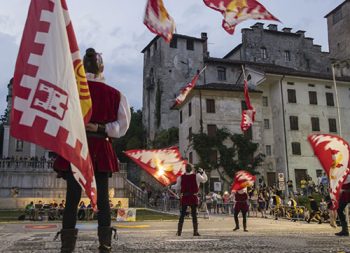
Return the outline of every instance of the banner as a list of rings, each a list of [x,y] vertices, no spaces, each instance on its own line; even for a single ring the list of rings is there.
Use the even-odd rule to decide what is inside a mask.
[[[231,191],[235,192],[254,185],[256,179],[257,178],[249,173],[249,172],[242,170],[237,172],[236,171],[233,184],[231,188]]]
[[[256,0],[203,0],[206,5],[211,8],[215,10],[220,12],[224,17],[222,22],[222,26],[228,34],[233,34],[235,30],[236,25],[245,20],[250,19],[262,19],[267,20],[280,21],[265,9],[266,8]]]
[[[143,169],[152,176],[165,187],[176,182],[178,176],[182,175],[185,171],[185,167],[187,162],[181,158],[181,155],[177,147],[171,147],[166,149],[146,150],[133,150],[125,151],[124,153]]]
[[[168,13],[164,6],[163,1],[164,0],[148,0],[146,6],[144,19],[144,23],[151,32],[156,34],[164,38],[165,41],[169,43],[171,41],[173,34],[175,30],[175,23],[173,19]]]
[[[315,154],[319,160],[324,170],[328,176],[330,189],[330,195],[332,202],[332,209],[335,210],[338,208],[339,203],[340,191],[345,180],[347,176],[350,172],[349,165],[349,151],[350,153],[349,144],[345,140],[340,137],[335,135],[325,134],[314,134],[307,137],[313,149]]]
[[[85,191],[92,202],[94,208],[96,204],[96,185],[92,163],[89,153],[85,131],[84,122],[88,122],[91,114],[91,99],[83,67],[79,55],[79,51],[65,0],[32,0],[29,9],[16,64],[13,86],[13,96],[11,116],[11,135],[16,138],[34,143],[53,151],[67,160],[71,163],[72,171],[75,178]]]

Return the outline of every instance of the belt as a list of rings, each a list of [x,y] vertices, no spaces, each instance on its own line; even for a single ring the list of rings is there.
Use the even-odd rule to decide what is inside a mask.
[[[191,193],[185,192],[187,193],[182,193],[183,196],[196,196],[199,194],[197,193]]]
[[[108,136],[104,133],[97,132],[93,132],[87,131],[86,133],[87,137],[93,137],[97,138],[106,139],[108,142],[109,140]]]

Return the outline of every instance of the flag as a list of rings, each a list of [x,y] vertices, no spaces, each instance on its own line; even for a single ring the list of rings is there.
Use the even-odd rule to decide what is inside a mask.
[[[253,124],[255,120],[255,116],[256,112],[253,106],[251,105],[248,90],[248,85],[247,80],[244,80],[244,93],[246,105],[247,105],[247,109],[242,111],[241,128],[243,132],[247,131]]]
[[[197,81],[198,81],[200,74],[205,70],[206,66],[201,70],[201,71],[194,76],[190,83],[189,83],[184,87],[180,90],[180,94],[176,97],[174,105],[171,107],[175,107],[178,106],[185,100],[187,96],[190,92],[195,86]]]
[[[148,0],[147,3],[145,11],[144,19],[144,23],[151,32],[156,34],[164,38],[165,41],[169,43],[171,41],[173,34],[175,30],[175,23],[173,19],[168,13],[164,6],[163,1],[164,0]]]
[[[85,191],[95,209],[96,203],[96,185],[92,163],[89,153],[84,124],[84,120],[88,121],[91,114],[91,99],[84,71],[70,18],[65,0],[32,0],[29,9],[16,64],[13,85],[13,94],[11,118],[11,135],[16,138],[34,143],[53,151],[67,160],[71,163],[72,171],[75,178]]]
[[[230,190],[235,192],[254,185],[256,179],[257,178],[249,173],[249,172],[242,170],[237,172],[236,171],[233,184]]]
[[[259,19],[279,21],[279,20],[266,10],[266,8],[256,0],[203,0],[205,4],[209,7],[222,13],[224,17],[222,24],[222,26],[229,34],[233,34],[235,30],[236,25],[241,22],[248,19]]]
[[[187,162],[181,158],[181,155],[177,147],[171,147],[166,149],[144,150],[133,150],[125,151],[125,154],[144,170],[152,176],[164,186],[167,186],[176,182],[178,176],[182,175],[185,171],[185,167]]]
[[[315,154],[319,160],[324,170],[327,174],[329,180],[330,190],[330,195],[332,202],[332,209],[337,209],[340,195],[340,191],[345,180],[347,176],[350,172],[349,165],[349,144],[339,136],[327,134],[314,134],[307,137],[313,149]]]

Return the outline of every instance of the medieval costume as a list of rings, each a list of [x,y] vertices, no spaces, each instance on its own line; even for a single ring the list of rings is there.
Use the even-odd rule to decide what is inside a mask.
[[[248,199],[247,188],[245,188],[235,192],[234,196],[235,198],[234,203],[235,201],[234,210],[234,214],[235,228],[232,230],[235,231],[239,229],[239,223],[238,216],[240,212],[242,212],[243,220],[243,227],[245,232],[248,232],[247,227],[247,213],[249,209]]]
[[[112,173],[118,171],[118,160],[112,147],[111,138],[118,138],[124,135],[129,127],[131,115],[128,102],[126,98],[121,92],[105,83],[102,73],[103,69],[102,57],[92,49],[88,49],[84,58],[84,66],[87,72],[87,77],[92,103],[92,113],[90,121],[86,126],[89,149],[90,154],[94,168],[97,190],[98,226],[99,248],[100,252],[111,252],[111,240],[113,228],[111,228],[111,222],[108,187],[108,180]],[[60,176],[67,180],[66,206],[63,215],[61,235],[62,247],[60,252],[72,252],[74,249],[78,231],[75,227],[77,218],[77,209],[81,196],[81,188],[74,178],[70,167],[70,163],[59,156],[55,161],[54,168]]]
[[[347,223],[346,217],[344,211],[344,210],[349,202],[350,204],[350,173],[345,180],[344,182],[340,193],[339,206],[337,210],[338,216],[341,224],[342,230],[338,233],[337,233],[334,235],[341,236],[349,236],[348,224]]]
[[[193,236],[200,236],[198,231],[197,209],[199,200],[198,199],[198,194],[200,183],[204,183],[208,180],[206,173],[201,169],[198,170],[198,173],[193,173],[192,170],[193,170],[191,165],[187,164],[186,167],[186,173],[178,177],[176,184],[172,188],[180,192],[181,194],[181,211],[179,220],[178,224],[178,228],[177,235],[181,236],[184,220],[186,213],[187,208],[191,206],[191,212],[193,227]]]

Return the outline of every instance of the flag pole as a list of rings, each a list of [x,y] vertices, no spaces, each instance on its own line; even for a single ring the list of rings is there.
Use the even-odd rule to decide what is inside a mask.
[[[242,63],[241,68],[242,66],[242,71],[244,79],[245,81],[246,79],[246,77],[244,65]]]
[[[339,125],[339,136],[342,137],[342,130],[340,116],[340,110],[339,99],[337,90],[337,86],[335,74],[335,66],[336,65],[332,64],[332,70],[333,80],[335,91],[336,102],[337,110],[337,117]]]
[[[339,124],[339,136],[342,137],[342,129],[341,125],[340,110],[339,99],[338,95],[336,79],[335,72],[335,63],[333,63],[332,66],[332,70],[333,82],[335,90],[336,103],[337,109],[337,117]],[[345,209],[346,220],[349,225],[349,209],[348,205]]]

